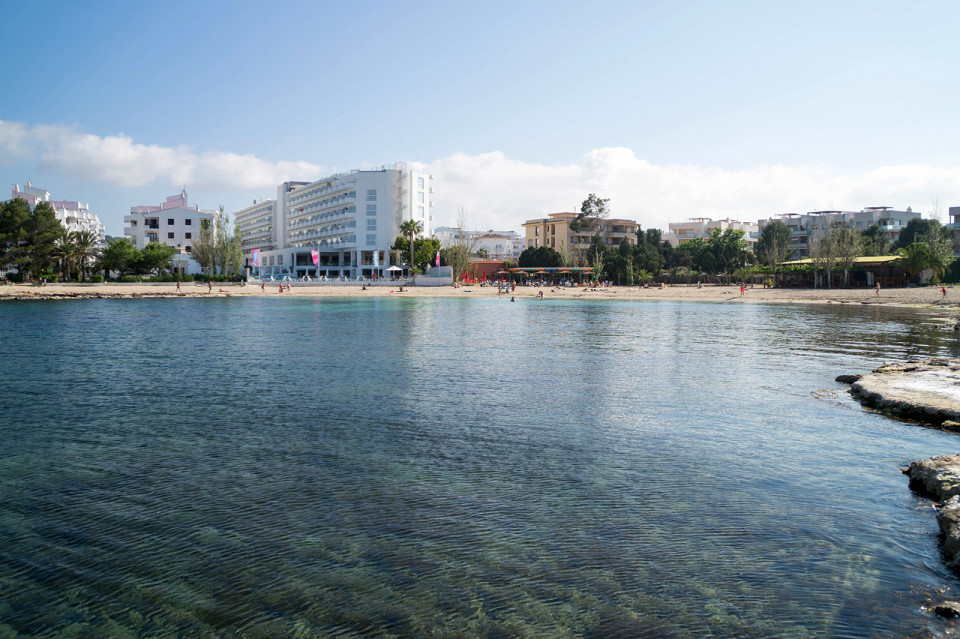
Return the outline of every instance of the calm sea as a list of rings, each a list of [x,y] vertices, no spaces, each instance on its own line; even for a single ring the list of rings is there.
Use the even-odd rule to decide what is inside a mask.
[[[892,420],[860,409],[832,379],[912,354],[960,356],[957,334],[938,327],[935,311],[855,307],[562,300],[509,302],[504,299],[284,299],[13,301],[0,305],[0,637],[313,637],[346,636],[545,637],[885,637],[948,629],[919,608],[943,584],[956,591],[960,582],[943,567],[931,504],[912,495],[899,468],[918,458],[960,451],[959,437]]]

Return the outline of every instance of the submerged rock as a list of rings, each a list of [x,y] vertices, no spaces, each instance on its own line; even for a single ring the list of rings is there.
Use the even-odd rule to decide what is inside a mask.
[[[949,601],[945,601],[932,606],[928,609],[942,617],[960,617],[960,602]]]

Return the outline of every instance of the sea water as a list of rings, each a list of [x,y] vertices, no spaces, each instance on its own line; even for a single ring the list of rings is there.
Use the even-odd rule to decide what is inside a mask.
[[[0,304],[0,636],[236,637],[419,636],[468,637],[881,637],[947,629],[920,607],[939,588],[957,589],[958,581],[942,564],[931,503],[912,494],[900,469],[912,460],[960,450],[958,436],[901,422],[862,409],[833,378],[913,355],[960,355],[957,337],[933,311],[865,307],[572,300],[253,298],[15,302]]]

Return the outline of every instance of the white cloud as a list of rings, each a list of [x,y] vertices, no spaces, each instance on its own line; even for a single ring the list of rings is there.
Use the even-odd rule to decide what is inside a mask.
[[[512,160],[497,152],[473,156],[457,154],[433,162],[428,168],[436,177],[436,224],[453,224],[457,207],[464,206],[469,226],[476,228],[518,229],[523,221],[555,212],[574,210],[590,192],[609,199],[613,216],[638,220],[644,228],[657,227],[665,229],[668,223],[694,217],[732,218],[752,221],[781,213],[831,209],[858,210],[867,206],[891,206],[929,212],[934,196],[946,207],[951,203],[960,205],[960,167],[937,167],[921,165],[886,166],[862,173],[846,172],[825,165],[791,167],[776,165],[737,170],[691,165],[654,165],[625,148],[601,148],[587,153],[579,164],[549,166]]]
[[[40,168],[87,180],[103,182],[118,187],[136,187],[154,183],[162,183],[178,187],[184,184],[199,190],[228,190],[272,189],[285,180],[322,177],[327,171],[324,167],[306,162],[269,162],[248,154],[243,155],[217,151],[199,153],[187,146],[167,147],[135,143],[130,137],[122,134],[103,137],[79,132],[70,127],[44,125],[28,128],[21,123],[0,121],[0,157],[10,160],[35,162]]]
[[[866,206],[886,205],[929,212],[936,197],[944,207],[960,203],[960,168],[919,165],[888,165],[857,173],[828,166],[763,166],[737,170],[694,165],[658,165],[641,158],[631,149],[612,147],[589,151],[579,163],[546,165],[513,159],[498,151],[474,155],[456,153],[425,165],[436,178],[434,225],[454,224],[459,206],[464,208],[469,227],[477,229],[519,230],[523,221],[555,212],[576,210],[590,192],[609,199],[613,216],[638,220],[643,228],[665,228],[669,222],[700,216],[754,221],[780,213],[830,209],[858,210]],[[291,179],[314,179],[333,172],[331,168],[307,162],[272,162],[252,156],[213,150],[199,152],[187,146],[168,147],[140,144],[123,134],[102,137],[81,132],[72,127],[52,125],[29,126],[0,120],[0,164],[30,165],[66,176],[126,188],[157,184],[221,194],[224,201],[241,193],[245,200],[253,190],[269,195],[278,184]]]

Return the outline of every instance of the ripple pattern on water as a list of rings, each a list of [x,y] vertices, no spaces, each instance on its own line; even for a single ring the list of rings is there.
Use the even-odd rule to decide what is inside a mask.
[[[364,636],[675,637],[886,636],[908,633],[924,622],[910,589],[956,582],[940,565],[932,515],[908,491],[897,469],[907,461],[955,447],[955,436],[902,424],[813,394],[840,372],[867,370],[884,358],[914,354],[957,354],[955,337],[916,328],[927,321],[923,312],[890,309],[569,301],[511,304],[496,300],[109,300],[0,305],[3,454],[0,458],[0,636]]]

